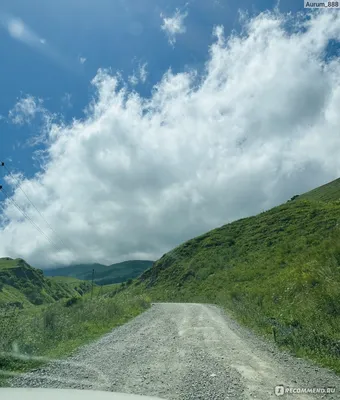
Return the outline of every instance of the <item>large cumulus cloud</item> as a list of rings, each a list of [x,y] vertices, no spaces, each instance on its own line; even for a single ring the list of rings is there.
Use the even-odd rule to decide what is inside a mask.
[[[307,190],[340,176],[340,112],[340,58],[336,55],[325,57],[329,40],[340,40],[340,13],[328,11],[305,16],[285,16],[278,13],[265,13],[245,22],[243,33],[226,38],[221,27],[215,27],[215,38],[210,50],[210,57],[203,76],[194,71],[177,74],[168,71],[155,88],[150,98],[143,98],[121,86],[120,78],[101,69],[93,81],[98,96],[89,104],[85,118],[68,125],[52,123],[46,131],[46,152],[40,155],[43,166],[41,173],[30,181],[22,180],[22,187],[50,223],[57,235],[47,227],[20,190],[15,190],[13,198],[26,212],[55,241],[53,246],[26,221],[18,218],[19,214],[8,200],[3,209],[3,226],[0,232],[0,255],[20,256],[39,266],[77,262],[112,262],[135,258],[154,259],[181,242],[227,222],[259,212],[285,201],[293,195]]]

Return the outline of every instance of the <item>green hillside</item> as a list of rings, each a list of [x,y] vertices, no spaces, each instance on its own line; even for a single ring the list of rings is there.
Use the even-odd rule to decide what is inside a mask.
[[[92,270],[95,269],[94,282],[98,285],[104,285],[123,282],[137,277],[141,274],[153,264],[153,261],[143,260],[132,260],[106,266],[101,264],[88,264],[76,265],[60,268],[48,269],[44,270],[45,276],[61,276],[72,277],[84,280],[92,280]]]
[[[75,279],[46,278],[41,270],[33,268],[22,259],[0,258],[0,307],[16,306],[20,308],[34,305],[38,305],[55,302],[57,300],[81,295],[89,291],[91,286],[90,282],[86,282]]]
[[[306,356],[331,367],[340,372],[340,203],[340,190],[339,179],[277,207],[253,217],[245,218],[221,227],[188,241],[164,255],[125,290],[130,293],[146,293],[155,301],[207,302],[222,305],[238,320],[258,332],[274,338],[278,344],[301,356]]]
[[[333,181],[315,189],[311,191],[300,196],[301,199],[307,200],[326,201],[326,202],[340,200],[340,179],[337,179]]]

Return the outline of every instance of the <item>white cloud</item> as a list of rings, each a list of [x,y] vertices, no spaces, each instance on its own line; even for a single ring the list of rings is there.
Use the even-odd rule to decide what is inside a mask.
[[[22,21],[18,19],[13,19],[8,22],[8,30],[11,36],[15,38],[20,39],[25,36],[25,31],[26,29]]]
[[[162,12],[160,16],[161,16],[163,23],[161,29],[167,34],[169,43],[173,46],[176,42],[176,37],[180,34],[184,34],[186,31],[186,27],[184,23],[184,21],[187,16],[187,12],[181,13],[179,9],[177,9],[175,13],[174,13],[172,17],[165,17]]]
[[[142,83],[145,83],[147,78],[148,73],[147,72],[147,63],[143,63],[145,64],[140,65],[139,70],[139,76]]]
[[[43,100],[29,95],[26,95],[18,100],[18,101],[8,113],[8,120],[15,125],[30,125],[34,123],[35,132],[33,136],[29,136],[26,141],[25,145],[34,146],[38,144],[45,143],[49,136],[50,130],[55,120],[57,120],[58,116],[50,112],[44,107]],[[23,143],[17,143],[18,148],[23,145]]]
[[[35,155],[44,166],[36,178],[22,183],[24,189],[68,247],[55,248],[27,222],[17,221],[18,214],[8,202],[2,217],[7,222],[0,234],[0,256],[21,256],[38,267],[57,262],[112,262],[135,258],[154,259],[181,242],[230,221],[255,214],[287,200],[291,197],[340,176],[340,112],[340,58],[322,60],[329,39],[340,40],[340,14],[329,11],[311,14],[311,19],[266,13],[247,22],[243,36],[224,37],[222,28],[215,28],[216,39],[210,50],[210,56],[204,76],[200,76],[194,71],[179,74],[167,73],[154,89],[152,97],[148,99],[118,88],[118,78],[100,70],[93,82],[99,94],[89,107],[86,118],[67,125],[50,124],[48,132],[49,143],[45,152]],[[18,190],[13,197],[39,225],[57,241]],[[300,28],[294,33],[285,30],[287,26]]]
[[[37,99],[32,96],[28,95],[19,100],[15,105],[9,112],[9,118],[13,124],[21,125],[29,123],[35,118],[37,114],[43,110],[42,103],[43,103],[41,99]]]
[[[79,73],[79,65],[74,66],[74,60],[69,60],[59,53],[52,45],[48,43],[46,39],[40,36],[21,19],[19,18],[0,11],[0,28],[4,29],[13,39],[20,42],[41,53],[45,56],[51,59],[56,63],[66,69],[78,75]]]
[[[139,81],[138,77],[134,74],[128,77],[128,79],[129,82],[132,86],[136,86],[139,82]]]
[[[79,57],[79,61],[82,65],[83,64],[88,60],[84,57]]]
[[[19,18],[12,17],[5,14],[0,14],[0,22],[5,29],[7,29],[8,33],[12,38],[25,43],[26,44],[36,47],[47,42],[45,39],[40,37],[32,30]]]
[[[133,71],[135,72],[130,76],[128,78],[129,83],[133,86],[136,86],[139,82],[144,83],[146,82],[147,77],[148,73],[146,67],[147,69],[147,63],[143,63],[145,64],[139,64],[138,70],[137,72]]]
[[[62,98],[62,104],[67,108],[71,108],[73,107],[72,100],[72,94],[70,93],[65,93],[65,94]]]

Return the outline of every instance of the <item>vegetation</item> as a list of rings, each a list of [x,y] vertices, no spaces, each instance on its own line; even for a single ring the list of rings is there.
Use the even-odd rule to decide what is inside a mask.
[[[72,278],[45,278],[41,270],[33,268],[21,259],[1,258],[0,261],[0,308],[7,307],[15,307],[22,308],[34,305],[39,305],[52,303],[60,299],[75,296],[80,296],[88,292],[91,287],[91,283]]]
[[[188,241],[166,254],[124,290],[129,294],[148,293],[153,301],[174,301],[214,303],[222,306],[238,320],[259,333],[275,339],[279,346],[340,372],[340,200],[340,185],[338,180],[309,193],[292,198],[289,202],[253,217],[241,219]]]
[[[340,200],[340,178],[321,186],[313,190],[302,195],[301,194],[301,199],[309,200],[324,201],[326,202]]]
[[[94,285],[93,290],[84,295],[85,298],[91,298],[91,295],[93,298],[103,296],[105,297],[110,296],[115,292],[121,287],[121,284],[111,284],[109,285],[104,285],[100,286]]]
[[[97,285],[106,285],[114,283],[120,283],[137,277],[147,269],[151,267],[154,261],[132,260],[134,261],[127,261],[107,266],[99,264],[89,264],[77,265],[60,268],[48,269],[44,270],[44,274],[47,276],[61,276],[72,277],[84,280],[92,280],[92,271],[95,270],[94,281]]]
[[[0,310],[0,330],[1,334],[0,343],[0,385],[6,386],[6,378],[10,373],[23,372],[36,367],[50,359],[63,357],[70,354],[79,346],[87,343],[99,337],[113,328],[126,322],[149,307],[151,301],[145,296],[128,296],[122,292],[113,297],[108,295],[104,296],[98,294],[92,299],[88,296],[72,298],[47,305],[29,308],[24,310],[14,309]]]
[[[68,355],[79,346],[91,341],[142,312],[150,305],[150,301],[144,296],[128,296],[122,292],[120,285],[116,284],[101,286],[94,285],[93,289],[90,281],[82,281],[73,277],[44,277],[42,270],[33,268],[21,259],[1,258],[0,264],[0,385],[6,385],[6,377],[13,373],[27,371],[40,365],[50,358],[58,358]]]

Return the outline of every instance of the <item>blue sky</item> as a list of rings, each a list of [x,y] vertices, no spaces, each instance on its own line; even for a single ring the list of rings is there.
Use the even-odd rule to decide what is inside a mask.
[[[181,1],[131,0],[105,0],[91,1],[63,0],[54,2],[42,0],[2,0],[0,8],[0,12],[9,14],[21,20],[40,37],[46,39],[46,45],[51,47],[62,61],[62,63],[11,37],[3,28],[0,32],[0,44],[4,54],[0,67],[0,115],[7,117],[9,111],[20,97],[27,94],[43,99],[46,107],[50,112],[62,114],[66,121],[81,117],[92,93],[90,83],[99,68],[110,68],[114,71],[120,71],[126,80],[141,63],[147,63],[148,77],[146,83],[135,88],[142,94],[149,95],[152,86],[158,82],[166,70],[170,67],[176,72],[185,70],[189,67],[203,68],[208,56],[208,48],[212,42],[212,30],[215,25],[224,24],[226,34],[240,29],[238,10],[256,13],[275,7],[278,1],[246,1],[238,2],[193,0],[188,2]],[[32,160],[32,152],[40,148],[39,146],[27,146],[26,142],[28,138],[34,135],[39,125],[23,126],[15,126],[2,119],[0,157],[11,161],[11,168],[19,169],[29,177],[37,171],[40,165]],[[177,9],[189,12],[186,20],[187,34],[178,36],[175,47],[169,46],[167,37],[161,29],[162,20],[160,14],[171,16]],[[284,12],[304,9],[301,2],[291,1],[283,1],[278,7]],[[87,58],[84,64],[79,63],[79,57]],[[65,99],[70,95],[70,105]]]
[[[107,0],[89,1],[2,0],[0,8],[0,42],[2,53],[0,68],[0,156],[12,174],[3,169],[0,181],[6,192],[0,200],[0,256],[20,257],[39,267],[92,262],[111,263],[131,259],[155,259],[184,241],[231,221],[259,213],[283,202],[292,197],[340,176],[340,112],[340,10],[306,11],[302,1],[246,1],[242,2],[212,1]],[[18,205],[29,218],[24,219]]]

